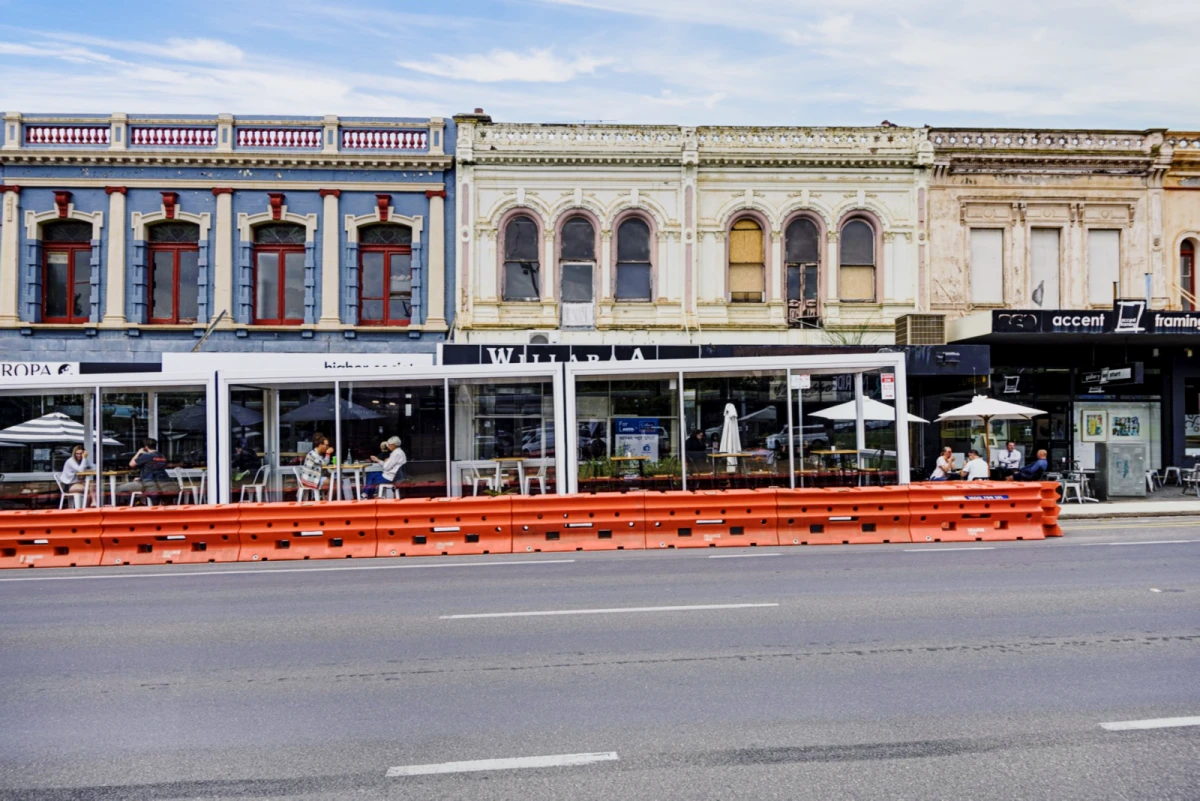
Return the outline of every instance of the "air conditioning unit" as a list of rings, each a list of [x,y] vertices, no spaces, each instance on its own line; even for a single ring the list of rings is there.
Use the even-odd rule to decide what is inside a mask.
[[[895,345],[946,345],[945,324],[945,316],[936,314],[906,314],[895,319]]]
[[[538,345],[557,344],[560,340],[560,333],[556,331],[539,332],[530,332],[528,340],[528,344],[533,345]]]

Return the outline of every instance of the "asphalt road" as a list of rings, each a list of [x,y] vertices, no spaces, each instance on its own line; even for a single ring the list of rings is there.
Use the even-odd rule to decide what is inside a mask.
[[[1200,799],[1200,725],[1110,732],[1101,723],[1200,716],[1200,519],[1068,523],[1066,539],[1041,543],[778,548],[22,571],[0,572],[0,799],[323,798],[610,799],[1010,799]],[[449,763],[577,755],[560,761],[588,764],[534,767],[516,763],[445,766]]]

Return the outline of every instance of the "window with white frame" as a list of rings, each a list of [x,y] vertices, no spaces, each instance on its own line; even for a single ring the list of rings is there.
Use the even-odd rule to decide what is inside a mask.
[[[1003,303],[1003,252],[1004,238],[1002,229],[975,228],[970,230],[970,300],[972,304],[987,305],[999,305]]]
[[[839,296],[842,301],[855,302],[874,302],[876,298],[876,275],[875,230],[867,221],[860,219],[852,219],[844,224],[841,230],[839,241]]]
[[[1120,231],[1113,229],[1090,229],[1088,233],[1088,302],[1092,305],[1111,305],[1114,300],[1114,282],[1119,286],[1120,272]]]

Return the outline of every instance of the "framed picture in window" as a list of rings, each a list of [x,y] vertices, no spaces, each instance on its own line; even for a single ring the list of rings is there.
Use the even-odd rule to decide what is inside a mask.
[[[1127,415],[1114,415],[1112,418],[1112,424],[1111,435],[1115,438],[1140,439],[1142,435],[1142,429],[1139,416],[1135,414],[1129,414]]]
[[[1082,413],[1081,442],[1107,442],[1107,412],[1103,410],[1084,410]]]

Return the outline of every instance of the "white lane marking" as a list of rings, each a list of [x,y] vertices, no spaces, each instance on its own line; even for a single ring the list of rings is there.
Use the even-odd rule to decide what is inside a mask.
[[[282,568],[231,570],[217,570],[174,572],[136,573],[125,573],[115,572],[111,574],[36,576],[24,578],[0,578],[0,582],[23,582],[65,580],[151,578],[229,575],[316,572],[340,572],[344,571],[470,567],[488,567],[513,565],[564,564],[575,563],[574,559],[556,560],[486,561],[467,563],[439,563],[392,565],[365,565],[352,567]],[[112,568],[117,572],[121,568]]]
[[[1200,726],[1200,715],[1190,717],[1184,717],[1153,719],[1100,723],[1101,727],[1109,731],[1121,731],[1193,726]]]
[[[936,552],[959,551],[974,551],[993,550],[995,546],[988,546],[984,547],[963,547],[941,548],[930,548],[904,549],[904,552],[931,553]]]
[[[1155,593],[1161,593],[1162,591],[1161,589],[1155,588],[1150,588],[1150,592]]]
[[[1103,543],[1101,544],[1112,546],[1127,546],[1150,545],[1173,544],[1182,544],[1196,542],[1195,540],[1171,540],[1169,541],[1153,541],[1131,542],[1123,542]]]
[[[385,776],[394,777],[484,771],[577,766],[609,761],[615,761],[619,759],[617,752],[599,752],[571,754],[494,759],[389,767]]]
[[[724,610],[733,609],[779,607],[780,603],[745,603],[741,604],[726,604],[674,606],[616,608],[535,611],[461,614],[439,616],[443,620],[495,618],[550,616],[610,614],[660,612]]]
[[[706,558],[714,559],[731,558],[742,558],[765,557],[781,556],[783,554],[777,553],[745,553],[743,554],[720,554],[710,555]]]

